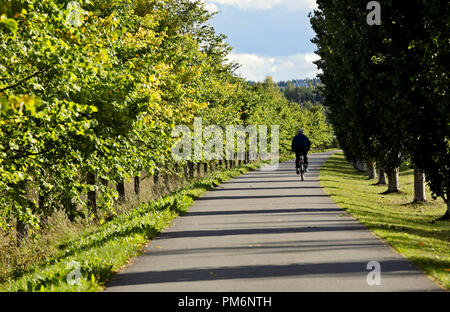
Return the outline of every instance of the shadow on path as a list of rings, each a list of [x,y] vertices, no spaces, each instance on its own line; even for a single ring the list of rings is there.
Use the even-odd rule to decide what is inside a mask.
[[[225,215],[248,214],[257,214],[290,213],[307,213],[311,212],[318,213],[325,213],[330,212],[343,213],[343,210],[339,208],[299,208],[297,209],[276,209],[244,210],[226,210],[204,211],[194,211],[186,213],[185,216],[202,216]]]
[[[111,283],[111,286],[134,285],[142,284],[163,283],[195,281],[204,281],[226,279],[249,279],[275,277],[277,278],[284,277],[319,275],[323,275],[329,278],[346,275],[361,276],[363,282],[368,271],[366,270],[367,262],[329,262],[327,263],[314,263],[279,265],[257,265],[228,267],[206,268],[196,268],[160,271],[151,271],[135,273],[123,273]],[[407,262],[402,259],[400,260],[387,260],[382,263],[384,274],[391,273],[411,275],[422,274],[419,272],[412,272]]]
[[[263,234],[261,235],[276,234],[301,233],[308,232],[331,232],[344,231],[342,232],[351,231],[366,231],[365,227],[359,224],[353,223],[353,225],[331,226],[309,226],[303,227],[281,228],[265,228],[243,229],[206,230],[199,230],[177,231],[163,232],[157,239],[185,238],[188,237],[206,237],[221,236],[244,235],[250,235]]]

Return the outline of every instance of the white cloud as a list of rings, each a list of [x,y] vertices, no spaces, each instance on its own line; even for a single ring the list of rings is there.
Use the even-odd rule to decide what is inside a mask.
[[[223,5],[224,6],[235,6],[243,10],[266,10],[271,9],[277,6],[283,6],[292,10],[311,10],[317,8],[316,0],[206,0],[207,3]]]
[[[319,60],[319,56],[313,53],[296,54],[288,56],[282,56],[278,57],[257,55],[258,54],[238,53],[231,53],[229,57],[230,61],[236,62],[242,65],[237,71],[237,73],[248,80],[258,81],[262,81],[268,76],[272,76],[275,81],[288,80],[300,78],[314,78],[319,71],[313,61]]]
[[[218,12],[219,10],[217,6],[217,5],[210,1],[206,1],[205,6],[206,9],[210,12],[215,13],[213,12]]]

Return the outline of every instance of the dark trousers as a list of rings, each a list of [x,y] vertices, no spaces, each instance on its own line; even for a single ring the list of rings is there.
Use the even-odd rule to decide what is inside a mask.
[[[309,150],[303,147],[297,147],[295,148],[296,160],[296,168],[300,168],[300,163],[299,165],[300,159],[300,157],[303,155],[304,162],[307,167],[308,165],[308,161],[307,154]]]

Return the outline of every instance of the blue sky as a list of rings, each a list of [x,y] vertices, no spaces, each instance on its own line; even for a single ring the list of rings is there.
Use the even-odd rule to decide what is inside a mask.
[[[242,65],[237,73],[250,80],[262,81],[266,76],[272,76],[276,81],[300,78],[313,78],[317,73],[317,68],[312,62],[318,58],[314,53],[315,47],[310,41],[314,34],[309,22],[308,14],[315,6],[315,0],[206,0],[207,7],[212,11],[221,11],[213,19],[211,23],[218,33],[222,33],[228,36],[227,41],[234,49],[230,58]]]

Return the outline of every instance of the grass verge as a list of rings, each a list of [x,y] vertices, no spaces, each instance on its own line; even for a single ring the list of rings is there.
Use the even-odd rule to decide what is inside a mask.
[[[0,287],[0,291],[98,291],[102,289],[107,281],[117,272],[132,258],[140,254],[148,242],[156,235],[171,224],[172,220],[181,214],[187,212],[189,206],[193,203],[194,199],[223,182],[247,172],[259,168],[264,162],[258,162],[227,170],[216,171],[203,178],[160,199],[143,204],[134,209],[119,215],[110,221],[64,241],[51,242],[57,246],[56,251],[44,262],[28,266],[13,278],[8,278]],[[293,157],[289,156],[282,159],[283,161]]]
[[[387,186],[374,185],[377,181],[368,179],[366,175],[354,169],[345,159],[343,153],[338,153],[331,156],[329,160],[321,167],[320,176],[320,182],[325,191],[329,194],[339,207],[344,209],[363,224],[377,236],[385,241],[401,254],[405,256],[419,267],[442,287],[450,290],[450,222],[446,221],[431,222],[444,214],[446,210],[446,204],[440,199],[432,201],[430,193],[427,189],[428,202],[420,204],[412,203],[413,195],[413,170],[408,168],[401,168],[400,179],[401,193],[395,193],[387,195],[379,194],[386,190]]]

